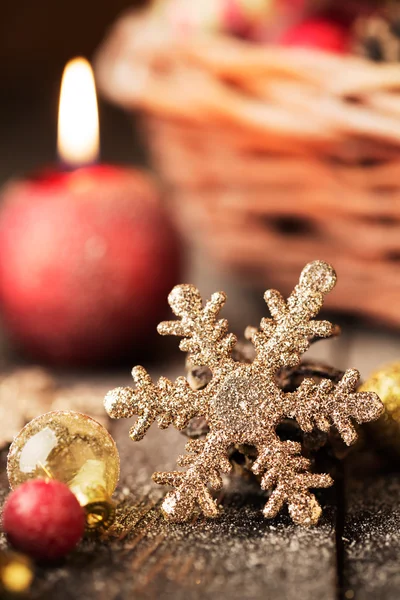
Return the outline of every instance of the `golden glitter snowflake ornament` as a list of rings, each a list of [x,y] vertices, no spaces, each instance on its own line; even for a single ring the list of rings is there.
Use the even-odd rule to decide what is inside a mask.
[[[180,343],[180,350],[188,352],[191,364],[209,367],[213,378],[204,389],[193,391],[183,376],[173,382],[161,377],[156,384],[143,367],[136,367],[131,371],[137,388],[116,388],[105,395],[106,412],[113,418],[139,417],[129,436],[135,441],[140,440],[154,421],[163,429],[171,424],[181,431],[193,417],[204,417],[209,425],[209,432],[204,440],[190,440],[186,445],[187,454],[177,458],[179,467],[187,467],[186,471],[156,472],[152,477],[156,483],[175,487],[174,491],[167,494],[162,505],[164,516],[171,521],[188,521],[198,505],[206,517],[217,517],[219,509],[209,490],[222,488],[221,473],[228,473],[232,468],[228,458],[229,449],[235,444],[253,445],[259,454],[251,469],[260,476],[262,489],[273,490],[263,512],[266,518],[274,517],[286,502],[293,521],[303,525],[316,524],[322,511],[310,488],[329,487],[333,483],[330,475],[310,473],[310,461],[301,455],[301,444],[293,441],[281,441],[276,432],[277,426],[285,419],[294,419],[305,433],[315,429],[327,432],[334,425],[348,446],[357,440],[357,434],[351,420],[360,423],[375,420],[383,412],[383,406],[374,392],[356,392],[360,373],[353,369],[348,369],[337,385],[326,378],[319,383],[306,378],[295,392],[285,393],[277,385],[275,376],[280,368],[296,366],[314,337],[330,337],[335,330],[331,322],[313,320],[323,305],[323,298],[336,284],[336,275],[331,266],[321,261],[315,261],[304,267],[297,285],[286,302],[277,290],[268,290],[264,297],[273,318],[262,318],[259,329],[248,327],[245,334],[255,347],[255,359],[249,364],[234,361],[231,354],[238,339],[228,331],[228,321],[217,317],[226,300],[224,292],[215,293],[204,306],[199,291],[192,285],[177,285],[170,294],[169,303],[178,320],[159,323],[158,330],[161,335],[175,335],[184,338]]]

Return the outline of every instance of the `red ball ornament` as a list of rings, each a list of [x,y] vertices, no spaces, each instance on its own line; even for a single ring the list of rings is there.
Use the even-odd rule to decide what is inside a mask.
[[[140,171],[104,165],[79,168],[72,172],[49,172],[28,180],[11,183],[3,193],[3,205],[0,215],[0,304],[3,318],[11,338],[25,351],[37,359],[60,364],[94,364],[120,358],[149,336],[163,317],[168,293],[179,279],[179,243],[162,205],[157,187],[148,176]]]
[[[246,37],[250,36],[251,30],[253,24],[246,14],[244,7],[238,0],[227,0],[223,3],[222,20],[224,28],[229,32],[240,37]]]
[[[280,45],[310,48],[314,48],[325,51],[342,54],[347,52],[349,49],[350,38],[348,29],[341,23],[324,18],[313,18],[302,22],[292,27],[284,32],[279,41]]]
[[[84,511],[75,496],[65,484],[55,480],[35,479],[22,484],[9,495],[3,508],[3,529],[10,543],[18,550],[25,553],[34,558],[44,560],[55,560],[64,556],[75,547],[83,535],[85,526],[85,518]]]

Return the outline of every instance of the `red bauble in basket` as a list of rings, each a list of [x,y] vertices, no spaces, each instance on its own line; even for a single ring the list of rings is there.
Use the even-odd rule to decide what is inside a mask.
[[[323,18],[312,18],[299,23],[284,32],[279,41],[280,44],[286,46],[292,46],[317,49],[337,53],[344,53],[349,50],[350,38],[348,28],[339,22]]]

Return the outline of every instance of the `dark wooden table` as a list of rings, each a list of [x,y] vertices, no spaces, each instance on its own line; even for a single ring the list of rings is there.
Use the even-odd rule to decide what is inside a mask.
[[[119,505],[117,523],[98,542],[86,541],[64,563],[54,567],[40,568],[29,598],[97,599],[150,598],[206,598],[249,599],[274,598],[297,599],[299,595],[310,600],[323,597],[329,600],[337,598],[337,571],[336,538],[337,509],[336,494],[332,493],[324,499],[325,515],[318,528],[304,529],[292,525],[286,514],[272,521],[265,521],[261,512],[266,497],[255,486],[238,479],[232,481],[221,497],[225,509],[222,517],[212,522],[199,518],[185,525],[169,525],[160,514],[159,503],[164,491],[150,482],[151,473],[156,469],[173,467],[175,457],[183,447],[185,439],[176,431],[161,432],[154,428],[140,444],[129,442],[127,423],[120,423],[112,430],[120,448],[122,464],[122,478],[116,497]],[[6,486],[3,475],[2,488]]]
[[[121,480],[117,490],[118,514],[117,523],[98,541],[86,541],[64,562],[52,567],[39,566],[29,599],[120,600],[133,598],[160,599],[295,600],[353,600],[398,600],[400,596],[400,473],[381,473],[372,459],[373,471],[364,455],[352,457],[353,468],[345,467],[334,488],[319,495],[324,508],[324,515],[318,527],[306,529],[293,525],[285,513],[273,520],[265,520],[260,513],[266,497],[255,485],[237,478],[229,481],[220,496],[224,509],[223,515],[215,521],[207,521],[200,517],[185,525],[170,525],[163,520],[159,507],[164,491],[150,481],[153,470],[173,468],[176,456],[183,450],[185,438],[175,430],[160,431],[154,426],[141,443],[132,443],[128,437],[129,421],[113,422],[111,430],[118,444],[122,465]],[[357,358],[357,348],[365,343],[365,332],[354,332],[340,341],[327,343],[313,349],[312,355],[327,358],[343,367],[351,357]],[[129,384],[129,373],[102,378],[104,388]],[[4,497],[8,488],[3,467],[0,488]],[[173,366],[163,373],[174,378],[181,368]],[[3,451],[1,458],[4,468],[7,454]]]

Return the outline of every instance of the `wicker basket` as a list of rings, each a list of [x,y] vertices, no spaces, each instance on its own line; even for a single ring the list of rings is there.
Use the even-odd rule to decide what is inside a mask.
[[[333,262],[340,276],[341,284],[328,300],[337,309],[362,313],[396,325],[400,325],[400,65],[375,65],[358,57],[329,55],[321,52],[258,46],[222,36],[204,37],[177,42],[146,13],[125,15],[116,25],[99,52],[96,63],[99,86],[109,98],[130,110],[141,110],[156,167],[169,189],[173,209],[180,227],[191,243],[195,243],[219,261],[255,279],[259,285],[274,286],[289,292],[299,271],[307,261],[318,258]]]

